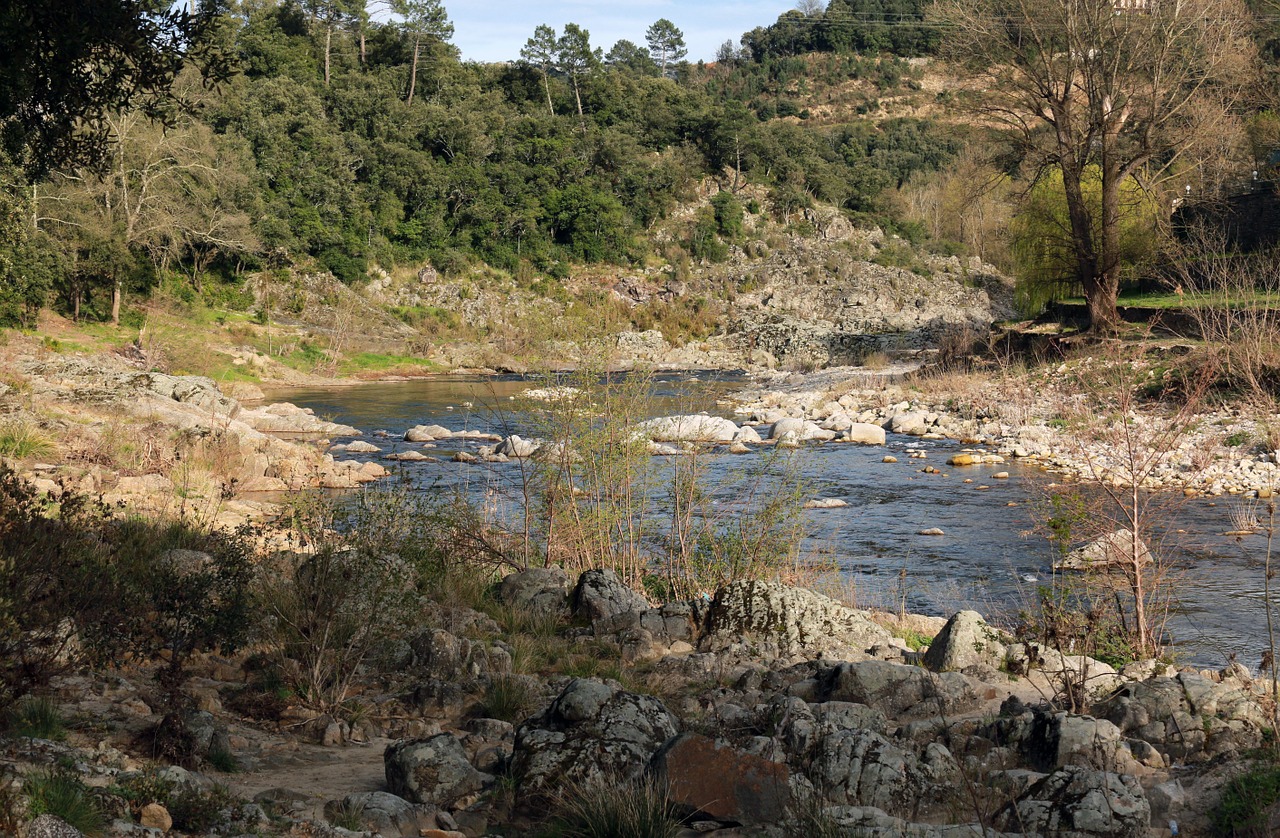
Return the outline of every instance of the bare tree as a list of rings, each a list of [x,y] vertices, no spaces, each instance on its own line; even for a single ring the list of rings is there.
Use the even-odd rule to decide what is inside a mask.
[[[1235,104],[1248,87],[1256,65],[1256,51],[1249,36],[1249,15],[1241,0],[940,0],[933,14],[950,30],[943,49],[949,58],[987,79],[979,107],[1007,130],[1036,174],[1054,167],[1061,169],[1076,266],[1095,332],[1115,331],[1119,323],[1115,304],[1119,288],[1119,223],[1123,213],[1121,187],[1132,178],[1149,190],[1173,175],[1184,177],[1199,164],[1201,150],[1222,138]],[[1083,182],[1096,171],[1101,180],[1101,200],[1088,198]]]

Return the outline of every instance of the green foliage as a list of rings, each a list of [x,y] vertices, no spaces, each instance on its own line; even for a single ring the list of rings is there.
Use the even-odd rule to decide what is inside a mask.
[[[54,453],[55,447],[53,439],[31,421],[9,420],[0,422],[0,456],[22,459],[47,457]]]
[[[890,0],[886,2],[867,0],[832,0],[823,11],[811,17],[798,10],[785,11],[771,26],[757,28],[743,35],[742,43],[756,62],[764,62],[808,52],[887,52],[902,56],[928,55],[936,52],[941,40],[937,27],[924,21],[927,3],[922,0]]]
[[[441,3],[403,0],[391,22],[373,21],[344,5],[250,4],[215,22],[217,51],[235,54],[241,74],[210,91],[187,69],[175,89],[201,100],[201,109],[166,128],[127,112],[111,124],[119,169],[101,181],[89,173],[37,184],[39,214],[56,217],[27,242],[21,233],[29,216],[22,191],[6,192],[0,210],[0,322],[28,324],[54,291],[63,311],[103,318],[110,290],[118,281],[129,296],[149,291],[160,273],[170,298],[235,310],[253,305],[243,285],[222,280],[267,265],[318,265],[349,285],[363,281],[371,265],[431,261],[445,276],[462,276],[482,262],[512,273],[527,263],[555,281],[569,277],[572,262],[636,263],[646,256],[639,235],[669,214],[699,179],[735,167],[746,178],[769,186],[773,211],[781,217],[823,199],[852,211],[883,211],[881,193],[916,170],[937,168],[955,145],[929,123],[911,119],[815,128],[770,120],[776,116],[807,115],[789,87],[808,72],[805,62],[770,46],[752,62],[729,61],[729,77],[683,64],[683,34],[668,20],[658,20],[646,34],[649,50],[621,40],[604,59],[580,26],[538,27],[515,66],[463,64],[445,43],[452,30]],[[812,28],[836,38],[810,48],[840,50],[831,78],[864,77],[890,89],[910,81],[913,69],[894,58],[858,57],[883,35],[892,48],[908,27],[878,22],[917,14],[916,4],[871,10],[840,1],[828,12],[862,21],[845,38],[845,22]],[[696,258],[718,261],[742,234],[741,207],[730,195],[715,200],[713,222],[700,218],[689,236]],[[455,328],[429,313],[423,322],[429,332]],[[146,205],[129,203],[141,190],[140,173],[147,173]]]
[[[520,677],[500,675],[492,678],[486,686],[480,709],[485,717],[499,719],[517,724],[525,720],[533,709],[533,696],[527,683]]]
[[[67,268],[64,255],[54,239],[43,233],[37,233],[6,247],[4,237],[0,233],[0,326],[34,327],[38,311],[46,304],[57,280]]]
[[[712,262],[722,262],[728,257],[728,246],[722,241],[717,232],[719,226],[714,211],[710,208],[705,208],[698,211],[691,226],[687,243],[689,254],[696,259]]]
[[[1012,248],[1019,279],[1017,290],[1020,308],[1029,313],[1036,312],[1048,301],[1079,292],[1078,264],[1069,221],[1061,168],[1054,168],[1047,171],[1032,187],[1011,226]],[[1154,257],[1161,210],[1154,195],[1130,178],[1121,184],[1118,253],[1121,275],[1129,278]],[[1095,166],[1086,170],[1080,181],[1096,241],[1100,235],[1102,183],[1100,170]]]
[[[0,560],[0,695],[18,697],[63,669],[82,661],[110,662],[131,654],[146,659],[163,654],[167,660],[156,675],[165,695],[175,706],[180,702],[186,664],[193,653],[219,647],[232,650],[248,630],[247,593],[252,568],[242,542],[235,536],[197,531],[180,524],[154,524],[138,520],[117,520],[103,507],[73,493],[60,492],[47,499],[9,470],[0,468],[0,538],[7,548]]]
[[[408,498],[403,492],[363,492],[353,501],[308,495],[294,502],[290,511],[291,526],[311,549],[309,553],[285,553],[275,556],[262,586],[260,606],[267,615],[268,642],[285,685],[307,705],[328,713],[341,709],[349,698],[353,680],[375,650],[391,638],[403,635],[416,616],[416,580],[420,567],[438,559],[423,531],[435,524],[425,500]]]
[[[711,204],[714,214],[718,234],[728,241],[736,241],[740,239],[743,233],[744,212],[741,204],[731,192],[720,191],[711,200]]]
[[[1280,767],[1272,765],[1260,765],[1243,774],[1232,779],[1224,790],[1220,800],[1211,813],[1215,834],[1242,838],[1263,837],[1271,834],[1268,825],[1269,812],[1280,797]]]
[[[241,801],[225,786],[215,784],[210,790],[205,791],[193,785],[187,785],[181,787],[169,796],[165,804],[173,820],[175,829],[190,834],[202,834],[208,832],[222,821],[224,811]]]
[[[9,711],[6,721],[6,731],[12,735],[59,741],[65,738],[66,732],[63,719],[56,702],[47,697],[29,697],[20,702]]]
[[[1240,447],[1245,445],[1250,442],[1252,436],[1249,432],[1243,431],[1238,431],[1226,436],[1223,440],[1223,445],[1227,447]]]
[[[666,789],[653,781],[637,781],[622,784],[600,781],[564,790],[557,808],[558,835],[564,838],[674,838],[681,826],[672,813],[672,806]]]
[[[175,829],[190,834],[204,834],[223,821],[223,811],[240,802],[225,786],[215,785],[206,791],[192,784],[178,784],[162,776],[156,768],[149,767],[144,770],[123,775],[110,790],[126,801],[133,816],[138,817],[145,806],[154,803],[164,806],[173,819]]]
[[[34,817],[44,814],[55,815],[83,833],[92,836],[101,834],[106,821],[91,789],[74,773],[59,768],[27,775],[22,788],[28,802],[28,814]]]

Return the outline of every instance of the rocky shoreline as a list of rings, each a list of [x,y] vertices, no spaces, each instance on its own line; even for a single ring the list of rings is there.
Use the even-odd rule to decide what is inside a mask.
[[[1130,467],[1118,450],[1112,426],[1077,421],[1078,411],[1053,381],[1053,372],[1007,379],[967,380],[962,391],[922,393],[918,388],[857,368],[839,368],[808,375],[796,373],[761,374],[761,383],[734,394],[730,403],[734,413],[753,423],[772,423],[784,419],[800,419],[837,432],[854,423],[879,425],[894,433],[929,439],[958,441],[973,458],[957,465],[1000,462],[1014,458],[1073,480],[1126,482]],[[1154,460],[1148,469],[1137,470],[1142,488],[1198,495],[1270,499],[1280,486],[1280,451],[1264,450],[1277,416],[1248,415],[1239,409],[1211,408],[1192,415],[1172,415],[1158,406],[1132,405],[1134,444]]]
[[[936,635],[922,652],[893,633],[893,617],[856,611],[810,591],[767,582],[730,583],[709,599],[652,606],[607,571],[586,571],[577,580],[554,567],[509,575],[498,589],[503,603],[556,619],[555,640],[618,663],[615,677],[516,672],[511,636],[495,637],[490,617],[461,606],[443,606],[437,622],[406,638],[366,675],[359,722],[283,708],[276,722],[254,721],[234,711],[249,679],[247,658],[206,658],[192,687],[200,706],[189,719],[205,746],[234,752],[242,773],[162,767],[158,774],[169,786],[206,794],[219,782],[230,789],[224,806],[212,815],[208,834],[318,836],[466,836],[537,834],[546,815],[602,783],[617,796],[637,795],[647,777],[664,789],[683,836],[778,836],[820,834],[916,836],[920,838],[1031,835],[1128,838],[1216,834],[1210,817],[1228,778],[1242,771],[1274,719],[1268,687],[1237,664],[1220,671],[1179,671],[1156,661],[1134,662],[1118,672],[1102,662],[1012,640],[969,611],[929,624]],[[129,743],[156,719],[143,684],[119,675],[64,677],[55,692],[65,713],[98,719],[93,741],[4,740],[0,757],[10,772],[68,763],[109,803],[148,769]],[[172,815],[158,802],[136,820],[118,799],[111,835],[158,836],[172,828]],[[529,697],[528,709],[500,719],[486,714],[494,684],[514,684]],[[26,827],[26,838],[79,835],[46,815]]]
[[[222,783],[230,792],[202,834],[454,836],[533,834],[542,816],[595,782],[626,791],[647,778],[667,789],[685,835],[891,834],[935,838],[976,835],[1152,836],[1215,834],[1212,816],[1228,780],[1244,771],[1275,721],[1269,686],[1240,665],[1202,672],[1145,660],[1122,668],[1009,637],[969,611],[945,619],[860,612],[810,591],[768,582],[736,582],[695,601],[652,604],[603,570],[571,577],[553,567],[512,574],[497,589],[502,604],[553,627],[543,640],[596,661],[589,670],[529,669],[528,637],[503,630],[488,614],[451,602],[430,605],[423,626],[380,653],[362,677],[359,714],[326,716],[292,704],[265,718],[245,703],[255,676],[251,656],[202,658],[190,687],[196,708],[186,722],[204,748],[191,769],[159,768],[166,787],[208,796]],[[13,416],[35,415],[65,431],[68,445],[88,428],[100,445],[120,422],[132,435],[217,441],[223,462],[202,468],[211,485],[199,490],[190,474],[128,471],[70,457],[62,465],[30,465],[25,473],[42,489],[67,485],[145,510],[173,512],[160,501],[207,491],[211,524],[228,527],[271,509],[252,490],[357,485],[386,473],[379,463],[334,459],[330,439],[361,456],[381,451],[347,428],[290,405],[245,407],[204,379],[139,371],[122,362],[32,356],[21,361],[22,391],[2,394]],[[1017,458],[1081,480],[1099,475],[1106,449],[1053,424],[1062,401],[992,380],[965,390],[925,395],[908,382],[869,379],[863,369],[769,376],[732,402],[741,423],[707,416],[667,417],[644,426],[658,453],[678,454],[690,439],[744,447],[832,441],[884,444],[885,432],[965,443],[952,466]],[[68,716],[101,720],[67,744],[28,739],[2,740],[0,758],[12,778],[56,764],[69,765],[115,809],[110,834],[156,836],[175,828],[161,800],[144,816],[110,790],[151,776],[136,743],[160,712],[143,669],[74,675],[55,682],[55,699]],[[1257,431],[1258,420],[1224,412],[1199,416],[1153,476],[1153,487],[1269,497],[1275,456],[1231,457],[1221,438]],[[525,439],[468,438],[469,444],[493,442],[491,456],[529,456]],[[46,816],[23,827],[27,838],[76,835]],[[219,773],[209,761],[211,752],[233,753],[242,773]],[[521,694],[520,711],[493,713],[503,689]],[[448,430],[424,425],[411,431],[431,440]]]

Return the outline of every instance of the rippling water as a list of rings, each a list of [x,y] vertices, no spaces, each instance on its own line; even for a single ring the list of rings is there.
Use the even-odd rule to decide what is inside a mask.
[[[851,583],[860,606],[895,608],[904,600],[908,610],[945,616],[965,606],[1008,620],[1034,600],[1037,586],[1050,580],[1051,550],[1035,526],[1036,510],[1054,485],[1052,475],[1015,463],[949,469],[944,463],[957,444],[890,435],[887,447],[836,444],[805,446],[797,454],[809,495],[847,500],[849,507],[806,511],[811,524],[807,550],[835,560]],[[1242,663],[1255,668],[1267,643],[1263,602],[1264,536],[1228,537],[1221,533],[1232,529],[1229,500],[1176,500],[1164,517],[1169,522],[1159,538],[1164,554],[1174,558],[1178,606],[1167,627],[1179,660],[1202,666],[1222,666],[1234,652]],[[268,393],[272,401],[289,401],[365,431],[364,438],[388,450],[413,447],[399,441],[404,431],[416,424],[440,424],[455,430],[482,430],[502,434],[528,432],[510,399],[527,388],[548,383],[517,378],[434,377],[429,379],[326,388],[294,388]],[[424,491],[463,486],[477,492],[502,490],[517,478],[518,465],[466,465],[449,462],[396,464],[405,479]],[[730,415],[716,400],[742,384],[732,376],[663,375],[654,383],[654,415],[705,411]],[[717,500],[728,505],[751,461],[762,463],[767,453],[709,458],[709,479],[723,488]],[[433,454],[443,457],[478,444],[446,441]],[[920,536],[920,529],[942,528],[943,536]],[[933,465],[947,475],[921,473],[923,465]],[[927,461],[909,457],[913,449],[928,452]],[[369,435],[380,428],[392,434],[383,440]],[[882,463],[886,452],[899,458],[897,463]],[[993,479],[997,471],[1008,471],[1009,479]]]

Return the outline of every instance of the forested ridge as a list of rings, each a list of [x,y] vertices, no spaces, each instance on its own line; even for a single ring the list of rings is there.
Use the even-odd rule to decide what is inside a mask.
[[[187,109],[157,123],[138,110],[107,113],[108,151],[92,169],[63,166],[8,192],[11,224],[7,320],[27,318],[30,306],[51,298],[73,314],[81,300],[103,307],[105,296],[83,293],[98,286],[141,290],[179,272],[197,289],[254,269],[315,264],[351,284],[371,267],[429,262],[447,274],[482,262],[501,270],[564,278],[574,263],[638,264],[654,251],[645,233],[689,196],[702,177],[721,176],[768,187],[768,205],[751,208],[783,219],[818,199],[860,213],[882,213],[881,191],[921,169],[935,169],[957,149],[959,141],[926,120],[846,121],[810,126],[802,99],[788,89],[812,67],[757,29],[712,65],[669,60],[683,49],[682,34],[668,22],[679,45],[669,56],[623,40],[606,51],[576,24],[539,28],[546,53],[538,60],[537,38],[508,64],[463,63],[450,43],[446,9],[410,2],[387,22],[372,21],[363,3],[249,1],[218,17],[212,49],[225,61],[224,79],[209,85],[192,66],[180,73],[173,89]],[[864,76],[880,91],[909,85],[910,67],[894,57],[861,57],[844,44],[824,71],[834,82]],[[697,257],[717,254],[714,238],[726,234],[709,214],[692,223],[683,243]],[[23,160],[12,160],[5,181],[20,184]]]
[[[746,210],[786,225],[815,203],[831,204],[858,224],[879,226],[948,252],[969,252],[1012,270],[1019,247],[991,229],[1038,229],[1034,218],[1009,228],[1016,192],[1041,174],[1019,170],[1016,151],[982,122],[946,113],[962,88],[924,78],[946,29],[920,0],[807,3],[721,47],[713,63],[689,63],[679,27],[666,19],[607,48],[574,22],[540,25],[509,63],[460,62],[446,8],[436,0],[395,0],[390,17],[375,20],[364,0],[247,0],[203,13],[198,38],[162,95],[140,104],[125,97],[90,120],[89,142],[8,142],[0,264],[5,274],[0,314],[7,323],[29,322],[43,304],[72,315],[119,321],[121,300],[164,284],[224,304],[246,304],[239,284],[247,272],[292,268],[328,270],[348,285],[360,282],[372,270],[429,264],[448,277],[483,265],[527,282],[563,280],[583,264],[637,265],[722,259],[741,232],[732,220]],[[716,204],[667,222],[708,177],[726,189]],[[1254,110],[1254,151],[1264,147],[1277,122],[1255,101]],[[26,20],[10,8],[7,26],[16,29]],[[140,18],[157,26],[167,13],[153,12]]]

